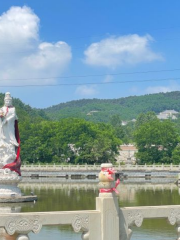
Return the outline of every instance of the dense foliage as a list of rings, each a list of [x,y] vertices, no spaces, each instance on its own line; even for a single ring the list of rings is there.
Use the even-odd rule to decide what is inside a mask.
[[[147,120],[138,127],[134,133],[134,139],[136,143],[138,150],[138,154],[137,152],[136,157],[141,161],[139,162],[143,164],[146,163],[151,163],[149,164],[156,163],[171,163],[173,159],[172,156],[173,152],[176,147],[178,143],[178,136],[177,132],[173,123],[169,120],[160,121],[159,119],[155,118],[148,121]]]
[[[118,147],[121,143],[120,139],[115,136],[114,130],[112,126],[107,124],[101,123],[96,124],[91,122],[88,122],[82,119],[76,119],[70,118],[68,119],[64,119],[58,122],[43,121],[39,123],[33,123],[26,126],[26,124],[21,124],[22,158],[29,162],[33,163],[42,162],[46,163],[53,162],[62,163],[66,162],[73,163],[86,163],[90,164],[106,162],[114,162]]]

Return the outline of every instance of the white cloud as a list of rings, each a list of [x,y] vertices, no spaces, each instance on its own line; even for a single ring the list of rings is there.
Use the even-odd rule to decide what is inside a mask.
[[[112,82],[113,80],[113,76],[109,75],[107,75],[104,80],[103,82],[108,83],[108,82]]]
[[[56,82],[55,79],[41,80],[36,78],[50,77],[55,76],[60,76],[71,60],[72,56],[70,47],[67,43],[59,41],[60,42],[54,43],[42,42],[39,36],[39,23],[40,21],[37,15],[33,12],[31,8],[25,6],[23,7],[11,7],[7,12],[3,13],[0,17],[0,79],[5,81],[0,83],[0,85],[12,85],[35,84],[44,84]],[[37,79],[24,81],[20,80],[13,80],[14,79],[22,79],[35,78]],[[12,80],[6,80],[11,78]]]
[[[33,12],[30,8],[26,7],[11,7],[7,12],[2,14],[0,18],[0,42],[2,43],[6,43],[6,42],[14,44],[15,43],[19,46],[21,42],[26,42],[30,40],[36,40],[38,39],[39,19]]]
[[[130,92],[134,94],[139,92],[139,90],[137,86],[134,86],[130,88]]]
[[[88,97],[92,96],[98,93],[97,88],[96,90],[96,85],[92,85],[86,86],[88,85],[84,85],[77,87],[76,92],[76,94],[81,96]]]
[[[97,66],[102,66],[112,68],[123,65],[128,64],[135,64],[143,62],[150,62],[156,60],[163,60],[161,54],[153,52],[150,48],[149,43],[154,40],[150,35],[140,36],[136,34],[129,35],[118,37],[112,37],[104,39],[99,42],[94,43],[89,46],[84,52],[85,58],[84,60],[86,64]]]
[[[170,81],[168,85],[160,86],[151,86],[145,89],[145,92],[149,94],[154,93],[165,92],[163,93],[174,91],[178,91],[180,90],[180,86],[177,82],[172,80],[173,81]]]

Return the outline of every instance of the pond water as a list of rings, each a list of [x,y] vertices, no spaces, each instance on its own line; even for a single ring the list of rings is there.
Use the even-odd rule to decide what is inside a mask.
[[[38,200],[35,204],[31,203],[21,204],[21,212],[31,212],[54,211],[86,210],[95,210],[95,199],[98,195],[98,190],[97,183],[89,182],[65,182],[59,183],[25,183],[20,185],[23,192],[28,195],[33,191],[38,196]],[[138,184],[122,183],[118,186],[119,194],[119,206],[123,207],[128,206],[172,205],[180,205],[180,195],[178,187],[174,184],[153,184],[149,183],[143,184]],[[134,227],[133,230],[133,234],[131,240],[148,240],[152,239],[157,240],[172,240],[177,238],[175,227],[170,225],[166,220],[150,219],[152,220],[144,220],[143,224],[140,228]],[[29,234],[30,240],[49,240],[50,238],[54,240],[81,240],[81,234],[73,233],[71,226],[60,226],[62,227],[53,226],[51,227],[43,227],[39,234]],[[15,236],[9,237],[0,234],[0,240],[15,240]]]

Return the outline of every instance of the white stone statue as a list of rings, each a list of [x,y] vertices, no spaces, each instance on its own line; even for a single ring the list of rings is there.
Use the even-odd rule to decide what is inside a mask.
[[[4,106],[0,110],[0,198],[1,200],[6,198],[11,199],[7,201],[12,201],[13,196],[21,197],[21,190],[16,186],[21,180],[21,175],[20,168],[21,164],[20,153],[20,141],[18,127],[16,112],[15,108],[12,104],[12,100],[11,96],[9,92],[6,92],[4,100]]]
[[[12,100],[11,96],[9,92],[8,91],[5,95],[4,101],[4,105],[0,110],[0,169],[4,168],[8,168],[13,171],[16,171],[20,176],[20,158],[19,154],[20,150],[19,142],[19,136],[17,124],[17,117],[15,107],[12,106]]]

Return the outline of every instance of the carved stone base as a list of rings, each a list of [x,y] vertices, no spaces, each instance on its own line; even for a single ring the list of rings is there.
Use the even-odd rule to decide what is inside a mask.
[[[19,176],[16,172],[12,171],[9,169],[0,169],[0,199],[3,198],[13,198],[18,196],[18,197],[22,196],[21,191],[19,187],[17,187],[18,184],[21,180],[21,176]]]
[[[12,197],[13,199],[13,197],[22,196],[21,191],[17,186],[13,185],[1,185],[0,183],[0,198]]]

